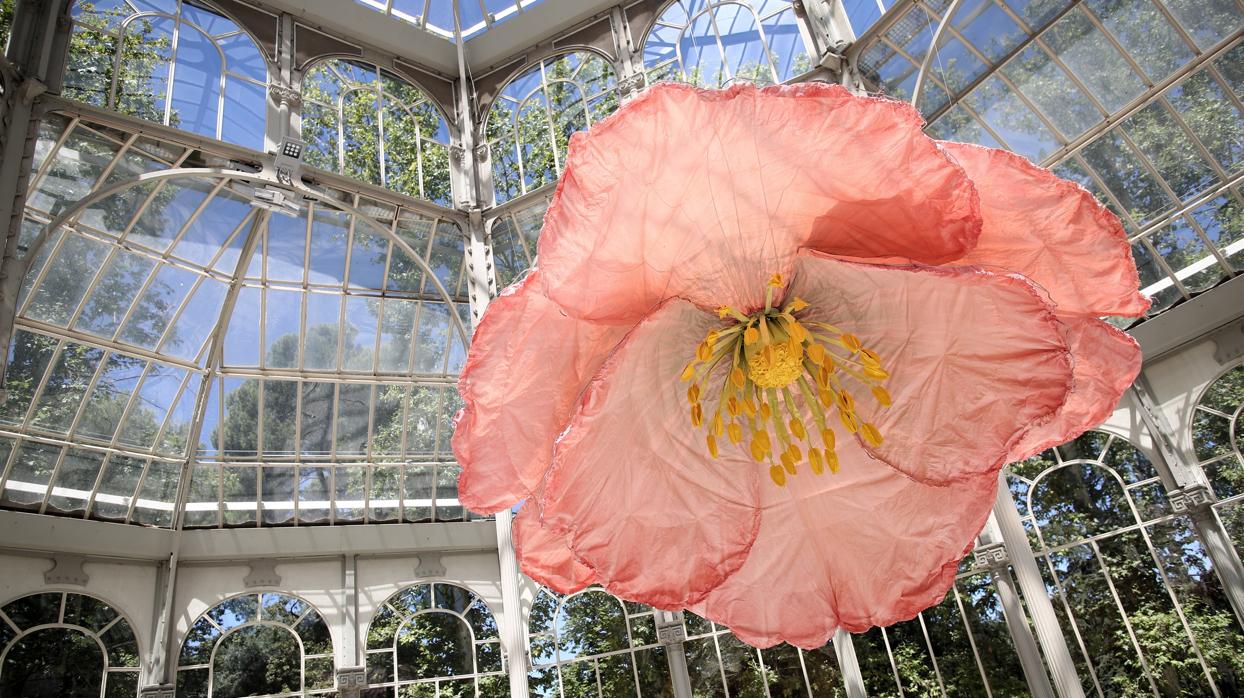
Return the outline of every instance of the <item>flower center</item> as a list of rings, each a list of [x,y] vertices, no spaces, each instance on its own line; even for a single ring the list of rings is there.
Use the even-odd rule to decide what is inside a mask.
[[[718,440],[724,436],[733,444],[745,443],[754,461],[770,464],[770,478],[781,487],[805,459],[815,474],[839,470],[834,433],[826,418],[836,412],[842,426],[875,448],[883,439],[875,425],[861,420],[848,384],[868,389],[882,408],[891,405],[891,397],[883,384],[889,376],[877,354],[863,345],[859,338],[832,325],[807,319],[808,303],[796,297],[780,308],[773,305],[774,291],[783,285],[780,274],[769,279],[765,308],[749,316],[725,305],[717,310],[721,319],[732,319],[734,324],[710,331],[697,348],[695,358],[684,368],[681,379],[690,383],[687,392],[692,426],[706,429],[706,445],[713,459],[719,456]],[[701,398],[708,397],[704,387],[714,375],[721,376],[721,389],[714,405],[706,407]],[[805,421],[809,416],[817,431],[810,435]]]

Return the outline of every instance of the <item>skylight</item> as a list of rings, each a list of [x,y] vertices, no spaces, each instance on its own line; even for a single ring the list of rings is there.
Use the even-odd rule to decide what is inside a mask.
[[[454,40],[454,4],[458,3],[459,17],[462,29],[461,33],[464,40],[471,38],[538,3],[541,0],[355,0],[360,4],[413,24],[439,36]]]

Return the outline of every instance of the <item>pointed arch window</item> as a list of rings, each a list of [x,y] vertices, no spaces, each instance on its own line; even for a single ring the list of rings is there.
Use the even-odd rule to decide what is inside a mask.
[[[303,111],[302,136],[307,143],[306,160],[310,165],[365,181],[414,197],[422,198],[447,207],[453,205],[449,165],[450,129],[445,116],[426,93],[394,74],[375,65],[352,60],[328,59],[311,66],[303,81]]]
[[[253,39],[235,22],[202,4],[181,0],[82,0],[73,4],[74,25],[63,93],[73,99],[256,150],[264,150],[268,72],[268,62]]]

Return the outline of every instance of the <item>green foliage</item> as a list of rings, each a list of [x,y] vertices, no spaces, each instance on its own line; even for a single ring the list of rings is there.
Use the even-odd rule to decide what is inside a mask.
[[[294,692],[301,690],[302,670],[302,655],[295,635],[287,629],[269,625],[254,625],[241,628],[224,638],[217,647],[213,668],[213,679],[212,695],[216,698],[236,698],[247,696]]]
[[[303,139],[308,143],[306,157],[308,164],[448,206],[452,205],[446,121],[427,96],[386,71],[355,62],[335,59],[322,62],[307,75],[304,81]]]
[[[60,628],[51,628],[36,631],[24,637],[10,648],[0,669],[0,698],[99,698],[104,675],[104,656],[93,639],[78,631]]]
[[[130,24],[124,34],[118,39],[113,28],[131,13],[126,6],[97,10],[94,3],[78,2],[75,28],[70,41],[70,55],[63,90],[66,97],[152,121],[164,122],[164,101],[167,67],[171,62],[172,38],[167,29],[146,18]],[[179,120],[173,111],[168,125],[176,126]]]

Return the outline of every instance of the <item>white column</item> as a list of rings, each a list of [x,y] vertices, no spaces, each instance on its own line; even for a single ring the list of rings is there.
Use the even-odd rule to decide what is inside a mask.
[[[519,570],[511,533],[513,514],[508,509],[496,514],[497,551],[500,569],[503,612],[501,627],[501,642],[508,658],[508,669],[511,698],[528,698],[528,656],[524,626],[524,614],[522,609],[519,585]]]
[[[1084,698],[1085,694],[1045,585],[1018,513],[1004,479],[1000,478],[994,509],[994,515],[1037,635],[1037,639],[1043,651],[1058,694],[1062,698]]]
[[[854,649],[851,634],[840,628],[836,632],[832,642],[847,693],[848,698],[866,698],[867,694],[857,656]]]

